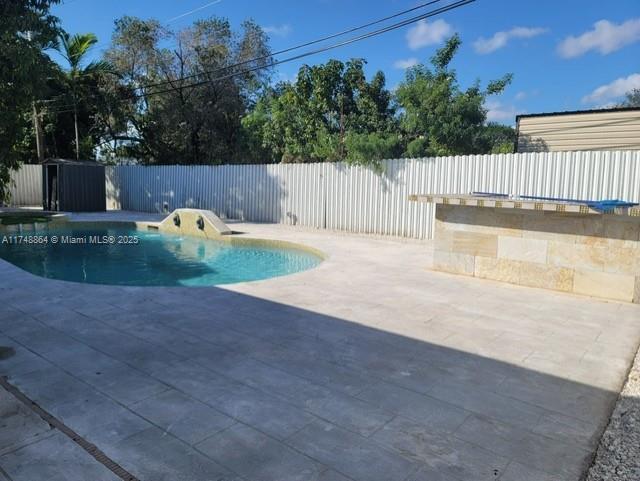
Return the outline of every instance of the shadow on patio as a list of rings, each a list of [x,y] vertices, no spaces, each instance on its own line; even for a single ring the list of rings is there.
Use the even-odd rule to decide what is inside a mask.
[[[617,392],[545,374],[527,368],[310,311],[222,289],[138,288],[79,285],[21,276],[18,280],[2,280],[0,295],[0,345],[15,348],[15,355],[0,361],[0,373],[32,399],[140,479],[150,481],[242,480],[253,481],[331,480],[380,481],[488,480],[517,481],[578,480],[586,469],[617,396]],[[49,442],[47,433],[42,440],[12,451],[0,445],[0,464],[13,480],[35,480],[47,462],[49,479],[67,479],[53,467],[55,459],[33,461],[38,444]],[[78,465],[69,460],[59,468],[73,473]],[[14,272],[14,267],[2,266],[5,273]],[[568,363],[567,373],[576,368]]]

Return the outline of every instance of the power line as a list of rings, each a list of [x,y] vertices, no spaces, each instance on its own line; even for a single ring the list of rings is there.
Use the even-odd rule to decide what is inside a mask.
[[[134,87],[134,91],[147,89],[192,79],[199,77],[238,67],[263,60],[269,59],[277,55],[281,55],[289,52],[337,38],[402,16],[415,11],[443,1],[444,0],[431,0],[413,7],[382,18],[371,21],[367,23],[300,44],[290,47],[258,57],[239,62],[238,63],[208,71],[204,71],[197,74],[193,74],[173,80],[166,80]],[[419,20],[411,19],[407,19],[412,23]],[[69,107],[68,103],[59,107]]]
[[[435,16],[475,2],[477,0],[460,0],[434,10],[404,20],[373,31],[326,46],[283,59],[279,60],[275,60],[266,64],[231,73],[211,79],[208,79],[180,86],[179,89],[187,89],[196,87],[250,73],[283,64],[328,51],[389,32],[427,18]],[[227,70],[241,65],[265,59],[262,56],[257,58],[241,62],[237,64],[225,67],[212,71],[183,77],[173,80],[145,86],[137,87],[133,90],[172,83],[171,84],[206,74],[222,70]],[[160,90],[153,92],[134,94],[124,97],[119,101],[134,100],[177,91],[178,88],[173,87],[168,89]],[[293,47],[285,51],[290,51],[301,47]],[[435,0],[428,3],[434,3],[442,0]],[[374,23],[380,23],[379,20]],[[318,43],[317,40],[312,43]]]
[[[234,72],[217,78],[205,80],[181,86],[181,89],[195,87],[245,74],[290,62],[338,48],[391,31],[430,17],[458,8],[476,1],[477,0],[460,0],[438,9],[368,33],[337,43],[280,60],[276,60],[268,64],[255,67],[238,72]],[[143,94],[138,94],[132,97],[134,98],[148,97],[178,90],[176,88],[172,88]],[[182,78],[174,80],[170,83],[180,82]],[[231,66],[220,69],[223,70],[235,67]],[[243,64],[251,61],[241,63]]]
[[[190,11],[184,13],[172,18],[167,21],[166,22],[167,25],[180,19],[207,8],[216,4],[218,4],[222,2],[222,0],[215,0],[211,2]]]
[[[166,21],[164,25],[168,25],[178,20],[198,12],[207,8],[220,3],[224,0],[215,0],[213,1],[194,9],[174,17]],[[67,5],[73,3],[78,0],[63,0],[61,5]],[[107,49],[103,47],[101,50],[101,54]]]
[[[281,55],[289,52],[337,38],[405,15],[443,1],[444,0],[431,0],[416,6],[376,20],[313,40],[258,57],[250,59],[231,65],[182,77],[174,80],[168,80],[142,85],[134,88],[134,90],[140,90],[169,84],[194,78],[245,65],[262,60],[265,60],[277,55]],[[177,16],[167,21],[166,24],[211,6],[222,2],[222,0],[215,0],[198,8]],[[59,107],[66,107],[70,105],[62,105]],[[413,20],[409,23],[412,23],[419,20]],[[42,102],[51,102],[51,100],[47,100]]]
[[[416,6],[376,20],[313,40],[258,57],[240,62],[227,67],[223,67],[210,71],[205,71],[198,74],[189,75],[175,80],[186,80],[197,77],[204,74],[210,74],[215,72],[248,64],[252,62],[268,59],[274,56],[283,54],[340,37],[405,15],[412,12],[443,1],[444,0],[431,0]],[[135,90],[149,88],[175,82],[167,80],[136,87]]]

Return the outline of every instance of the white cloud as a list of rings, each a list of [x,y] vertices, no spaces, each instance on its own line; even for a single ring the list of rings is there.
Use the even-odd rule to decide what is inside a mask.
[[[640,18],[627,20],[625,23],[617,24],[605,20],[601,20],[595,23],[593,29],[584,33],[579,36],[569,36],[558,45],[558,53],[565,58],[572,58],[580,56],[594,49],[604,55],[605,55],[620,49],[630,44],[640,41]]]
[[[608,103],[600,104],[595,106],[596,109],[610,109],[619,106],[619,104],[615,102],[606,102]]]
[[[406,36],[410,50],[416,50],[425,46],[442,43],[446,37],[450,36],[453,32],[453,27],[445,21],[441,19],[439,19],[429,24],[426,20],[420,20],[416,25],[409,29]]]
[[[263,31],[268,34],[275,36],[284,37],[288,36],[292,32],[292,27],[288,24],[284,24],[282,25],[272,25],[263,27]]]
[[[410,68],[418,64],[419,62],[417,58],[413,57],[405,59],[400,59],[395,62],[394,63],[394,67],[398,69],[405,69]]]
[[[497,32],[491,37],[487,39],[483,37],[481,37],[474,42],[475,51],[481,54],[488,54],[493,52],[506,46],[511,39],[520,38],[531,38],[546,33],[549,29],[537,27],[533,28],[525,27],[515,27],[507,31],[501,31]]]
[[[531,89],[533,90],[525,91],[520,91],[515,94],[514,99],[517,101],[519,101],[527,99],[538,96],[540,94],[540,90],[538,89]]]
[[[516,115],[523,113],[523,111],[518,109],[512,105],[505,105],[498,101],[487,101],[484,106],[487,110],[487,122],[496,122],[505,123],[506,120],[510,124],[514,124]]]
[[[619,78],[607,84],[600,86],[587,95],[582,98],[582,103],[589,103],[606,104],[613,100],[621,97],[633,89],[640,88],[640,73],[636,73],[628,76]]]

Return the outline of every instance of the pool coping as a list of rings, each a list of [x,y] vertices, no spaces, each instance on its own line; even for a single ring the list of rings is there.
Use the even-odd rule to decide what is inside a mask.
[[[153,230],[166,235],[177,236],[186,236],[199,239],[219,241],[233,245],[256,246],[264,246],[276,248],[284,248],[306,252],[319,257],[321,261],[325,261],[329,257],[326,253],[316,248],[303,244],[277,239],[265,239],[253,237],[233,237],[245,235],[243,233],[234,231],[230,234],[226,235],[220,235],[213,238],[203,238],[190,235],[186,233],[175,233],[168,231],[159,230],[160,222],[138,221],[118,221],[114,220],[94,221],[77,220],[69,219],[68,220],[55,223],[63,224],[67,223],[87,227],[102,227],[106,224],[112,225],[116,224],[125,227],[134,228],[137,230]]]

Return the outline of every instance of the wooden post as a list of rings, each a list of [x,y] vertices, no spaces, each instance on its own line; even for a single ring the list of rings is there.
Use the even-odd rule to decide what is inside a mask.
[[[33,118],[34,128],[36,140],[36,144],[38,160],[41,164],[44,160],[44,140],[42,135],[42,131],[40,122],[40,118],[38,114],[37,109],[35,102],[32,103],[33,113]]]

